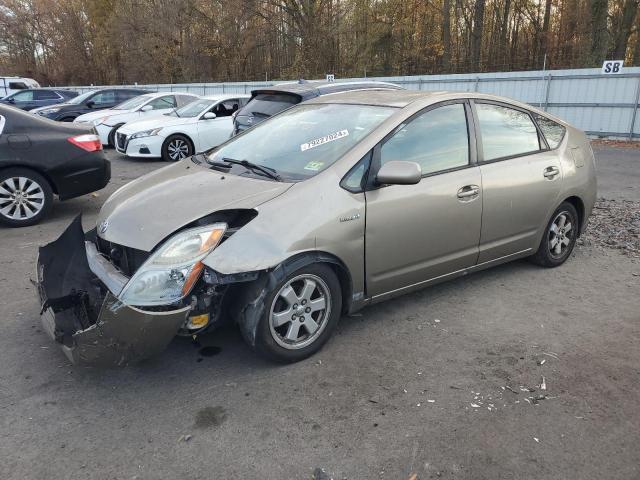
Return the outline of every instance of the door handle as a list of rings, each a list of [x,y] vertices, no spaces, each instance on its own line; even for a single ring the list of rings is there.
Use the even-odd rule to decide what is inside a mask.
[[[558,168],[553,166],[552,167],[548,167],[544,170],[543,175],[546,178],[551,180],[555,178],[560,172]]]
[[[479,194],[479,187],[476,185],[469,185],[459,189],[456,196],[460,199],[471,199],[477,197]]]

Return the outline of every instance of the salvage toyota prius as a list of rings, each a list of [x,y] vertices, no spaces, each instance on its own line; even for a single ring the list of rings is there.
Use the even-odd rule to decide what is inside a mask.
[[[261,354],[280,361],[297,361],[314,353],[328,340],[341,315],[419,288],[526,256],[543,267],[556,267],[567,261],[594,205],[596,190],[594,157],[585,134],[543,111],[500,97],[470,93],[430,93],[399,91],[358,91],[323,96],[295,106],[211,150],[160,169],[120,188],[105,202],[94,228],[85,233],[77,218],[58,239],[40,249],[37,274],[44,326],[72,361],[85,364],[122,365],[160,353],[176,335],[197,335],[226,321],[236,322],[248,344]]]

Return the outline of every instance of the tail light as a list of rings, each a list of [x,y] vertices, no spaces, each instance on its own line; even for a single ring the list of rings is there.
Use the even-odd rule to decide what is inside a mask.
[[[98,135],[94,134],[85,134],[67,138],[69,142],[88,152],[93,152],[97,151],[102,150],[102,144]]]

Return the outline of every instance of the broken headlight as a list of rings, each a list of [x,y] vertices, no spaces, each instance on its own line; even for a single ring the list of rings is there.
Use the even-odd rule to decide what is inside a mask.
[[[154,253],[148,259],[133,276],[124,288],[120,296],[122,302],[129,305],[140,306],[165,305],[179,301],[186,296],[199,278],[204,268],[201,262],[219,243],[228,227],[225,223],[217,223],[211,225],[190,229],[175,235],[169,239]]]

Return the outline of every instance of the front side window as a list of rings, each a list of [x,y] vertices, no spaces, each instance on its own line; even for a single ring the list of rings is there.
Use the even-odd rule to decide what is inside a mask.
[[[152,110],[166,109],[175,108],[175,100],[174,96],[171,95],[159,97],[148,103],[152,108]]]
[[[565,127],[539,114],[535,114],[534,117],[548,144],[551,149],[557,148],[561,142],[564,136],[566,130]]]
[[[480,126],[480,131],[485,162],[486,161],[536,152],[541,149],[537,130],[531,118],[527,113],[500,105],[476,103],[476,109]]]
[[[27,101],[32,101],[34,98],[34,91],[30,90],[25,91],[19,92],[9,97],[8,97],[20,102]]]
[[[216,114],[217,117],[222,117],[231,116],[238,108],[238,103],[239,103],[238,99],[232,99],[222,102],[218,103],[211,111]]]
[[[26,89],[28,88],[26,84],[22,82],[9,82],[9,88],[12,89],[17,90],[22,89]]]
[[[82,103],[90,97],[95,94],[95,91],[89,91],[72,98],[68,100],[67,103],[72,104],[80,104]]]
[[[417,162],[420,166],[424,175],[469,165],[469,145],[467,123],[464,105],[460,103],[438,107],[421,114],[399,127],[393,135],[382,146],[380,152],[380,164],[395,160]]]
[[[367,106],[340,104],[311,104],[297,106],[268,121],[263,122],[214,150],[208,157],[209,162],[222,163],[224,159],[245,160],[274,170],[286,179],[301,180],[312,177],[328,168],[365,137],[397,109],[390,107]]]

